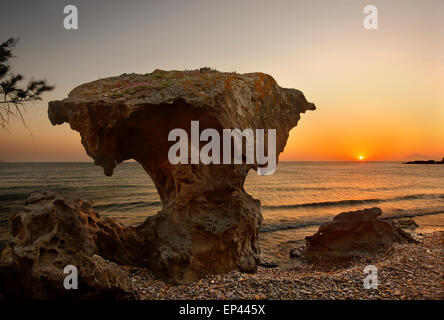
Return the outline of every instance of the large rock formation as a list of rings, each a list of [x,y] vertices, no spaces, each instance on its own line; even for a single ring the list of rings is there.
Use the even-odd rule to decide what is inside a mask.
[[[30,195],[23,210],[11,217],[11,232],[13,239],[5,244],[0,253],[0,293],[6,298],[27,298],[48,299],[68,297],[78,298],[99,299],[107,298],[120,299],[134,298],[135,296],[125,271],[114,262],[106,259],[111,259],[123,263],[130,260],[129,256],[134,250],[126,250],[126,246],[136,246],[134,231],[106,218],[102,218],[94,211],[90,202],[68,197],[61,196],[50,192],[35,192]],[[72,272],[64,273],[64,268],[70,265],[76,267],[78,272],[78,288],[67,290],[64,286],[64,279]]]
[[[392,223],[382,220],[376,218],[382,214],[381,208],[375,208],[346,212],[341,213],[333,218],[333,221],[324,224],[320,226],[318,232],[312,236],[306,237],[306,248],[304,254],[307,259],[314,262],[319,261],[330,261],[334,262],[359,257],[373,257],[379,253],[385,252],[392,247],[394,243],[411,242],[416,242],[410,235],[399,228]]]
[[[276,129],[276,150],[277,156],[284,149],[290,130],[298,123],[301,113],[315,108],[299,90],[280,88],[271,76],[260,73],[241,74],[220,72],[203,68],[195,71],[165,71],[157,70],[149,74],[124,74],[120,76],[98,80],[75,88],[65,100],[49,102],[48,116],[53,125],[69,123],[72,129],[80,132],[82,144],[95,163],[103,167],[106,175],[111,175],[117,164],[132,158],[140,163],[153,180],[163,204],[163,208],[157,215],[147,218],[145,222],[131,231],[138,237],[138,244],[125,246],[128,253],[116,252],[116,260],[123,260],[134,265],[147,265],[160,276],[180,282],[189,282],[208,273],[217,273],[235,269],[248,272],[254,272],[259,261],[258,230],[261,223],[260,203],[245,192],[243,185],[249,169],[258,169],[258,163],[248,164],[183,164],[173,165],[168,160],[168,151],[173,142],[168,142],[168,133],[175,128],[183,128],[190,134],[190,121],[199,120],[201,130],[212,127],[220,132],[224,129]]]

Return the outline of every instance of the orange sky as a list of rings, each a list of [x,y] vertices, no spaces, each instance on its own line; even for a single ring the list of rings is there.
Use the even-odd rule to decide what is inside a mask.
[[[259,71],[272,75],[281,86],[301,89],[309,101],[316,103],[317,111],[304,113],[298,126],[292,130],[282,160],[354,160],[361,154],[368,160],[396,160],[413,153],[422,153],[438,160],[444,156],[444,21],[444,2],[439,0],[413,1],[372,1],[379,9],[379,30],[369,31],[362,28],[362,10],[367,1],[338,0],[333,2],[319,1],[261,1],[236,3],[236,10],[225,2],[213,3],[194,1],[176,6],[174,10],[166,4],[138,3],[123,10],[117,2],[105,7],[79,1],[79,31],[66,31],[61,27],[60,8],[52,2],[29,11],[34,17],[25,23],[22,8],[27,2],[18,1],[16,6],[0,13],[0,41],[12,36],[21,36],[14,61],[14,71],[38,78],[45,78],[57,87],[55,91],[46,95],[44,101],[29,106],[26,119],[34,139],[17,120],[6,130],[0,131],[0,158],[9,161],[90,161],[81,146],[79,134],[67,125],[52,127],[46,116],[47,101],[64,98],[74,86],[102,77],[118,75],[125,72],[147,73],[155,69],[191,69],[208,66],[224,71],[250,72]]]

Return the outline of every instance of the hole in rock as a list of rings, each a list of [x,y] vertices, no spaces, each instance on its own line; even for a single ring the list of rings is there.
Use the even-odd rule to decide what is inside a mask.
[[[101,176],[97,184],[104,192],[88,198],[95,200],[94,207],[98,213],[110,217],[128,225],[136,225],[144,221],[146,217],[157,213],[170,198],[174,198],[177,186],[172,178],[173,172],[179,165],[170,164],[168,158],[168,150],[176,142],[168,140],[168,133],[175,128],[181,128],[187,131],[189,140],[191,136],[190,127],[191,121],[199,121],[200,131],[210,127],[222,132],[222,128],[218,120],[205,113],[201,109],[192,107],[180,99],[171,104],[153,105],[146,105],[111,129],[104,129],[99,134],[101,156],[99,162],[105,165],[110,161],[120,163],[115,169],[112,177]],[[206,143],[201,141],[201,146]]]

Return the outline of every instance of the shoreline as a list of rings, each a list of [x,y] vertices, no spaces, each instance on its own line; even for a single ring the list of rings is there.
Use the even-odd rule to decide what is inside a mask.
[[[289,259],[288,254],[289,250],[296,246],[305,244],[305,236],[310,236],[314,234],[322,223],[318,224],[309,225],[298,228],[290,228],[280,229],[264,232],[259,231],[259,241],[264,258],[268,261],[276,262],[285,267],[296,265],[294,259]],[[419,223],[419,227],[412,229],[402,229],[415,237],[418,234],[428,234],[440,231],[444,231],[444,212],[430,214],[408,215],[405,217],[410,217]],[[7,241],[12,239],[9,230],[9,226],[0,226],[0,241]],[[396,219],[399,217],[382,217],[381,220],[389,220]],[[429,220],[437,217],[440,221],[431,221]]]
[[[297,266],[287,270],[278,268],[274,269],[259,267],[257,273],[251,274],[242,273],[235,271],[224,274],[207,276],[200,280],[187,285],[171,285],[155,278],[149,270],[145,269],[126,267],[133,287],[141,300],[153,300],[166,299],[183,300],[188,299],[219,300],[232,299],[261,300],[268,299],[272,300],[327,299],[392,299],[399,300],[422,299],[444,299],[444,273],[442,261],[444,261],[443,245],[444,231],[437,231],[429,234],[418,233],[416,237],[418,244],[394,244],[393,249],[383,256],[372,259],[362,259],[343,266],[310,264],[302,262]],[[363,271],[364,267],[371,264],[377,266],[379,285],[377,289],[365,289],[363,285],[364,276]]]
[[[198,281],[185,285],[175,285],[163,281],[156,277],[149,269],[124,265],[119,265],[124,271],[123,277],[127,278],[138,300],[150,300],[167,299],[176,300],[193,299],[226,300],[304,299],[444,299],[444,268],[442,262],[444,258],[444,228],[422,223],[415,229],[404,229],[420,242],[417,244],[395,243],[393,249],[381,256],[355,260],[342,264],[333,263],[320,265],[308,263],[304,258],[289,259],[289,250],[304,241],[291,235],[294,230],[284,230],[285,243],[267,245],[261,244],[262,257],[268,262],[280,264],[272,268],[259,266],[256,273],[244,273],[233,271],[224,274],[208,275]],[[366,290],[363,285],[364,276],[363,271],[368,264],[377,266],[380,285],[378,289]],[[8,239],[7,234],[0,233],[0,243]],[[275,259],[278,248],[283,259]],[[301,236],[299,229],[296,235]]]

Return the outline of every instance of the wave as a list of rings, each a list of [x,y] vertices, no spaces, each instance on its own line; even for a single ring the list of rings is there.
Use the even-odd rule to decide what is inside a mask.
[[[68,188],[64,185],[57,185],[45,186],[45,187],[41,185],[30,185],[28,186],[16,186],[0,187],[0,192],[14,190],[32,190],[51,189],[55,189],[59,188],[62,189],[66,189]]]
[[[365,204],[369,204],[386,202],[401,201],[408,200],[431,199],[444,199],[444,194],[418,194],[414,195],[410,195],[398,197],[388,198],[382,198],[360,199],[345,200],[333,201],[317,202],[297,204],[281,205],[266,205],[260,206],[264,209],[272,210],[289,209],[293,209],[307,207],[327,207],[344,206]]]
[[[396,210],[396,211],[385,214],[380,218],[383,220],[399,219],[404,218],[410,218],[418,216],[423,216],[439,214],[444,214],[444,206],[439,209],[426,211],[420,209],[412,210],[408,210],[410,211],[400,209]]]
[[[124,212],[133,209],[140,208],[159,207],[159,208],[164,204],[160,201],[134,201],[134,202],[112,203],[96,205],[94,205],[94,209],[98,211],[98,212],[103,211],[113,211]]]
[[[28,197],[29,193],[18,193],[16,194],[6,194],[0,195],[0,201],[23,201]]]
[[[22,187],[0,188],[0,201],[24,201],[25,200],[29,197],[30,193],[44,189],[45,190],[53,191],[58,192],[64,194],[71,194],[73,189],[68,187],[62,188],[63,187],[52,188],[54,187],[38,188],[31,186],[33,187]],[[4,190],[9,191],[15,189],[20,191],[22,192],[9,193],[5,194],[5,193],[1,194]]]
[[[294,229],[300,229],[315,226],[319,226],[324,223],[332,220],[332,217],[322,217],[322,218],[301,222],[294,222],[274,224],[268,224],[264,225],[260,228],[259,232],[263,233]],[[423,216],[440,214],[444,214],[444,207],[438,210],[422,211],[419,210],[415,212],[409,212],[394,214],[385,215],[380,218],[383,220],[388,220],[406,218],[410,218],[418,216]]]
[[[383,191],[415,189],[421,188],[436,189],[442,189],[442,186],[434,186],[428,185],[424,186],[416,184],[410,184],[408,185],[391,186],[381,187],[372,187],[374,188],[351,186],[318,186],[314,187],[298,186],[272,186],[268,187],[261,185],[246,185],[246,189],[253,192],[255,191],[266,192],[270,193],[271,192],[277,193],[283,192],[306,191],[342,191],[344,190],[349,191],[353,191],[360,190],[368,192],[369,191],[377,192],[378,191]]]
[[[273,225],[273,224],[261,226],[260,230],[258,231],[261,233],[271,232],[284,230],[297,229],[309,227],[314,226],[319,226],[326,221],[323,220],[321,221],[297,222],[290,223],[284,224],[279,224]]]
[[[46,188],[44,189],[62,194],[77,196],[84,199],[97,198],[101,198],[102,201],[108,199],[115,199],[116,195],[112,194],[102,193],[100,189],[90,188],[98,195],[95,198],[93,193],[89,191],[89,196],[84,195],[84,193],[88,193],[89,188],[85,188],[80,191],[75,190],[71,188]],[[1,194],[1,187],[0,190],[0,202],[13,202],[17,201],[24,202],[29,196],[31,192],[37,191],[42,189],[34,188],[21,187],[19,190],[23,192]],[[121,192],[117,193],[119,197],[125,198],[130,196],[132,197],[155,196],[159,196],[156,190],[152,191],[148,190],[143,192],[135,192],[129,193]]]

